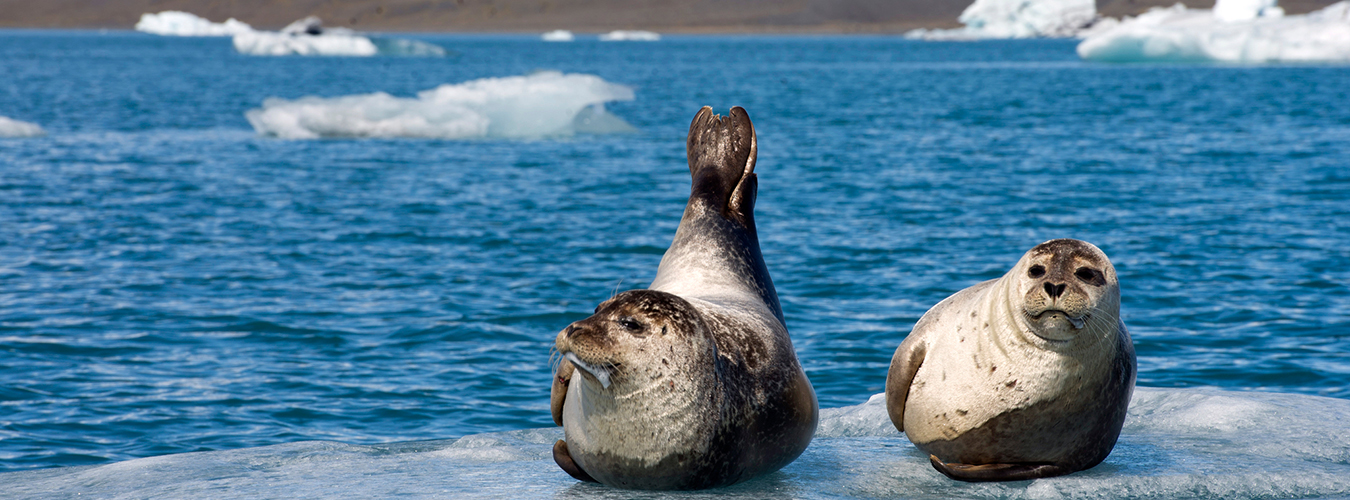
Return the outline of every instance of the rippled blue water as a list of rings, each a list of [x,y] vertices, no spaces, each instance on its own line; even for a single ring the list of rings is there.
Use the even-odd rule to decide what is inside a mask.
[[[674,232],[689,187],[683,147],[689,120],[700,105],[747,107],[760,134],[758,232],[799,355],[825,407],[859,404],[881,389],[891,353],[926,308],[959,289],[1001,275],[1026,249],[1049,238],[1076,237],[1096,243],[1113,258],[1123,288],[1123,314],[1139,350],[1139,385],[1293,392],[1350,398],[1350,86],[1348,67],[1114,66],[1079,62],[1072,41],[926,43],[890,38],[669,37],[655,44],[541,44],[533,37],[425,37],[456,52],[448,58],[255,58],[234,54],[227,40],[162,38],[137,34],[0,31],[0,115],[41,124],[49,136],[0,143],[0,471],[97,463],[187,451],[232,449],[313,439],[368,445],[548,426],[549,352],[555,333],[617,290],[646,286]],[[268,97],[333,96],[380,91],[405,96],[446,83],[541,70],[587,73],[636,88],[637,100],[608,106],[639,133],[526,141],[356,140],[287,141],[257,137],[243,117]]]

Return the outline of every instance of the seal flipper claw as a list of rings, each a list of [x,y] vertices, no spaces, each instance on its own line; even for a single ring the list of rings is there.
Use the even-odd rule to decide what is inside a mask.
[[[717,116],[710,107],[704,106],[692,120],[687,141],[687,156],[693,183],[693,197],[709,203],[725,215],[734,215],[742,218],[752,215],[754,199],[754,182],[744,182],[755,178],[753,171],[757,155],[757,146],[754,128],[745,110],[738,106],[732,108],[726,117]]]
[[[935,469],[951,479],[969,482],[987,482],[1029,480],[1064,475],[1075,471],[1068,468],[1051,464],[988,464],[974,465],[943,462],[934,455],[930,455],[930,462]]]
[[[585,482],[598,482],[587,473],[579,467],[571,457],[566,444],[565,440],[558,440],[555,444],[552,451],[555,462],[563,470],[575,479]]]

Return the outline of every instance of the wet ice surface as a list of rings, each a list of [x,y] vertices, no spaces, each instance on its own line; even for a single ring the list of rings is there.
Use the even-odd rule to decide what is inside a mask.
[[[739,498],[991,498],[1020,499],[1092,498],[1332,498],[1350,496],[1350,401],[1301,395],[1210,390],[1138,388],[1120,442],[1102,466],[1069,476],[1021,482],[972,484],[950,481],[932,469],[924,455],[890,425],[881,394],[861,405],[822,410],[820,430],[808,451],[781,471],[730,487],[700,492],[634,492],[575,482],[552,463],[550,449],[562,430],[551,428],[471,435],[459,439],[364,446],[315,441],[225,451],[177,454],[100,465],[16,472],[0,475],[0,488],[18,498],[67,498],[80,495],[108,498],[261,498],[304,497],[339,498],[471,496],[478,498],[580,497],[591,498],[684,498],[713,496]]]

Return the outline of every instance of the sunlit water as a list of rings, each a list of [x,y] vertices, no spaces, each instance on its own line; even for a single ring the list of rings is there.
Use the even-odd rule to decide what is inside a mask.
[[[545,458],[552,424],[547,403],[553,335],[618,290],[645,287],[671,239],[689,190],[683,138],[699,106],[746,106],[759,133],[758,233],[798,353],[825,409],[861,404],[882,389],[891,354],[924,310],[955,291],[1002,274],[1031,246],[1054,237],[1075,237],[1096,243],[1113,259],[1122,284],[1122,312],[1139,352],[1139,385],[1307,394],[1341,400],[1280,396],[1293,413],[1350,399],[1350,67],[1107,65],[1077,61],[1073,41],[929,43],[890,38],[665,37],[660,43],[541,43],[534,36],[421,37],[450,49],[448,58],[261,58],[235,54],[227,39],[163,38],[140,34],[0,31],[0,115],[38,124],[48,135],[0,142],[0,471],[97,464],[194,451],[270,456],[267,446],[323,439],[361,448],[514,431],[526,462],[562,489],[570,481]],[[514,140],[334,139],[294,141],[260,137],[244,118],[267,98],[331,97],[379,92],[405,98],[446,83],[535,73],[538,69],[589,74],[635,89],[635,99],[605,106],[637,132]],[[882,438],[884,427],[866,434],[896,448],[907,475],[935,474],[899,434]],[[1114,454],[1107,465],[1152,475],[1145,446]],[[1276,490],[1268,496],[1350,495],[1350,485],[1330,481],[1316,488]],[[905,495],[904,485],[843,487],[827,496]],[[1294,429],[1310,436],[1350,430],[1350,422],[1323,419]],[[1339,478],[1350,458],[1334,447],[1319,459]],[[808,451],[806,477],[830,468]],[[854,446],[819,438],[812,450]],[[32,473],[0,475],[27,484]]]

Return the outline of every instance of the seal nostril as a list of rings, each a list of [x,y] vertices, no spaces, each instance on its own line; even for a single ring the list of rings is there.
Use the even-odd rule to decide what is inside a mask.
[[[579,329],[576,325],[569,325],[565,330],[565,335],[570,338],[575,331]]]
[[[1057,298],[1062,295],[1066,288],[1066,284],[1061,284],[1057,285],[1049,283],[1044,283],[1043,287],[1047,294],[1052,298]]]

